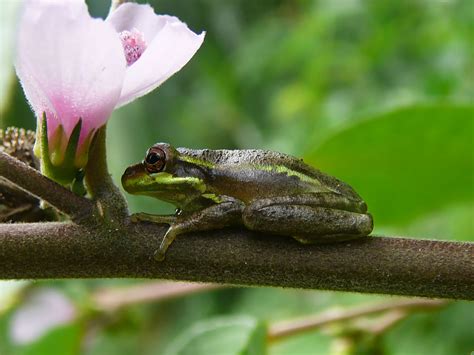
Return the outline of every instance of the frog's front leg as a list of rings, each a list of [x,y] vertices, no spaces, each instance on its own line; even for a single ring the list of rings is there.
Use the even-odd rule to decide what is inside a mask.
[[[167,223],[171,225],[165,234],[158,250],[156,250],[154,255],[156,260],[161,261],[165,258],[166,251],[177,236],[184,233],[217,229],[238,225],[242,225],[242,212],[244,208],[244,204],[240,201],[232,198],[227,198],[222,202],[192,213],[185,213],[175,216],[161,216],[145,215],[147,221],[154,221],[158,223]],[[165,222],[168,217],[174,217],[174,221]]]
[[[257,200],[245,208],[243,215],[244,226],[252,230],[291,236],[301,242],[306,243],[323,243],[353,239],[367,235],[372,231],[373,225],[371,214],[366,213],[367,207],[363,201],[355,201],[335,193],[310,193],[298,195]]]

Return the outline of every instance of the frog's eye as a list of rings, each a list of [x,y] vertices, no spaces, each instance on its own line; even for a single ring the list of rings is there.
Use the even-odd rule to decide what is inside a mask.
[[[146,170],[150,173],[156,173],[162,171],[165,165],[166,156],[164,151],[161,149],[156,147],[152,147],[147,153],[144,162]]]

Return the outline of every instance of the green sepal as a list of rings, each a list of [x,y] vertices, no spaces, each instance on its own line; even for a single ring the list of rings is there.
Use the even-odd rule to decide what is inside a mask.
[[[87,192],[84,182],[84,178],[85,176],[84,169],[83,171],[82,169],[77,172],[76,176],[72,182],[71,185],[71,191],[73,191],[76,195],[81,196],[85,196]]]
[[[72,132],[70,137],[65,151],[64,160],[62,161],[67,162],[65,163],[72,166],[70,167],[74,167],[77,170],[78,167],[75,167],[76,154],[77,152],[78,144],[82,126],[82,119],[80,118],[76,124]]]
[[[81,169],[75,165],[77,148],[82,125],[82,119],[79,119],[72,132],[67,142],[66,149],[63,148],[67,138],[64,132],[63,126],[60,124],[53,134],[54,143],[52,148],[48,137],[48,132],[46,114],[44,113],[39,126],[38,137],[39,146],[35,146],[35,154],[40,159],[41,167],[41,172],[53,180],[65,186],[72,186],[73,182],[77,179],[78,174]]]
[[[91,143],[95,135],[96,131],[93,128],[85,138],[81,145],[77,150],[75,156],[75,166],[80,168],[84,168],[87,164],[89,156],[89,151]]]

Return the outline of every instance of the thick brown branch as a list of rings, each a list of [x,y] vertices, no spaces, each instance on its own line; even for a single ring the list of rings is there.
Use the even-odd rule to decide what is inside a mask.
[[[15,158],[5,153],[0,152],[0,176],[12,182],[16,185],[34,195],[44,200],[62,212],[68,215],[73,219],[91,215],[94,207],[93,203],[85,198],[76,195],[67,189],[42,175],[41,173]]]
[[[159,244],[166,227],[147,223],[125,224],[120,229],[112,228],[93,230],[71,224],[45,223],[41,224],[0,224],[0,279],[20,279],[125,277],[156,278],[246,285],[272,286],[362,292],[474,300],[474,243],[437,241],[379,237],[369,237],[354,241],[328,245],[302,245],[289,238],[255,234],[245,230],[228,229],[205,233],[195,233],[181,236],[171,245],[164,262],[156,262],[153,258],[153,253]]]

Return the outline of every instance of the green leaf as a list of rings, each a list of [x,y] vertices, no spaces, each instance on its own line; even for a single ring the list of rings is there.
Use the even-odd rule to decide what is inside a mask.
[[[165,353],[167,355],[180,355],[221,354],[258,355],[266,353],[266,339],[267,333],[266,326],[262,323],[251,317],[221,317],[199,322],[186,331],[172,343]]]
[[[3,126],[3,115],[12,93],[14,77],[13,59],[15,43],[14,42],[16,36],[18,17],[18,13],[20,9],[21,2],[17,1],[4,1],[2,4],[2,11],[0,11],[0,32],[2,35],[0,43],[0,58],[1,62],[0,69],[0,126]]]
[[[472,241],[474,237],[474,227],[472,215],[474,217],[474,202],[464,204],[457,204],[422,216],[407,226],[393,226],[384,228],[383,233],[387,235],[399,235],[420,236],[431,239],[454,239],[458,241]]]
[[[417,217],[453,204],[474,201],[474,174],[473,135],[474,107],[447,106],[410,107],[358,122],[354,125],[334,135],[320,145],[307,157],[310,162],[322,170],[340,178],[348,183],[358,191],[368,204],[369,210],[374,216],[375,225],[388,225],[405,224]]]
[[[18,281],[11,280],[9,281],[0,281],[0,316],[10,309],[17,301],[17,299],[21,293],[31,282],[22,280]]]
[[[10,321],[10,317],[0,317],[0,354],[19,355],[41,355],[45,354],[52,355],[71,355],[78,354],[78,352],[83,335],[83,331],[84,325],[80,323],[71,324],[53,329],[35,342],[27,344],[17,344],[13,343],[9,335]]]
[[[17,347],[18,354],[27,355],[39,355],[43,354],[56,355],[72,355],[76,354],[83,334],[80,324],[72,324],[65,326],[56,328],[36,342],[28,345]]]
[[[457,301],[438,311],[434,312],[426,312],[414,314],[386,333],[384,337],[384,342],[387,349],[391,349],[388,353],[395,355],[416,354],[444,355],[453,354],[472,354],[474,347],[474,339],[472,329],[473,324],[474,304],[471,302]]]

